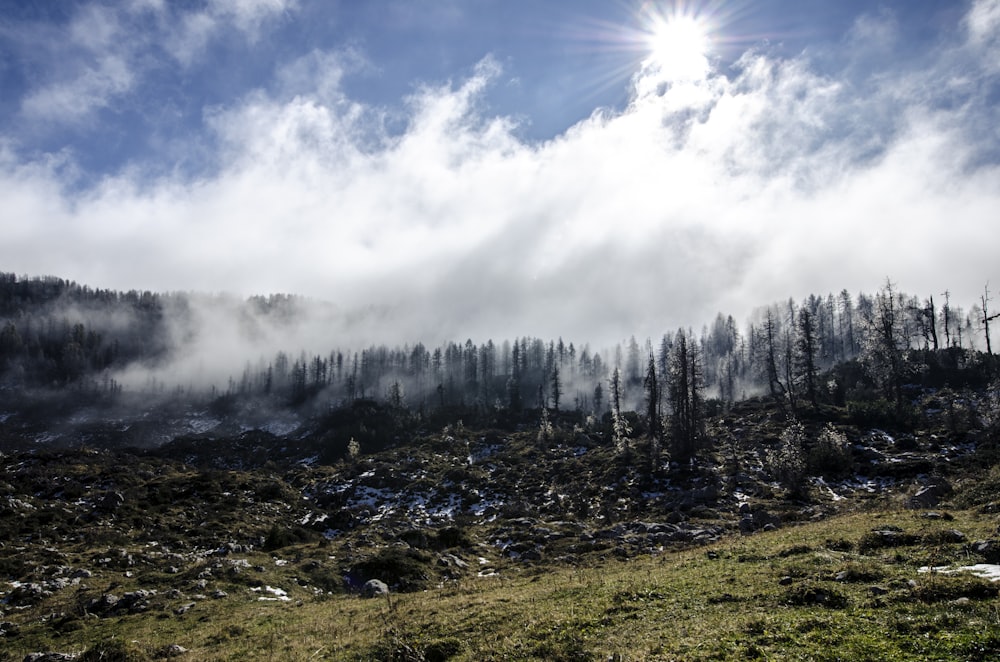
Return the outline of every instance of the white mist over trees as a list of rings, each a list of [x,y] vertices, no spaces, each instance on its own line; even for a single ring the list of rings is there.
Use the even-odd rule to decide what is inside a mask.
[[[346,330],[357,320],[343,320],[333,306],[292,296],[276,295],[239,300],[225,296],[96,290],[56,278],[21,278],[5,273],[0,280],[0,383],[5,389],[63,387],[96,392],[166,392],[197,399],[227,396],[268,398],[290,405],[337,407],[358,400],[373,400],[419,412],[445,408],[516,412],[546,409],[616,416],[623,431],[629,425],[624,412],[643,412],[652,439],[668,433],[672,457],[690,457],[697,449],[703,410],[767,392],[793,409],[822,400],[843,403],[859,379],[832,369],[857,360],[866,384],[900,408],[906,383],[926,377],[915,373],[911,353],[940,351],[942,364],[957,366],[976,361],[991,319],[988,291],[966,313],[946,295],[939,311],[931,295],[923,299],[903,293],[890,280],[874,295],[827,294],[760,307],[741,329],[733,317],[720,314],[698,332],[683,328],[640,342],[634,337],[607,348],[526,336],[497,341],[450,341],[431,347],[418,340],[400,345],[362,344]]]

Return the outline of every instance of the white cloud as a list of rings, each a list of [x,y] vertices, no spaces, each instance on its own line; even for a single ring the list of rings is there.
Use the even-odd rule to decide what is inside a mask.
[[[202,55],[209,42],[220,33],[232,28],[243,34],[251,43],[257,40],[265,24],[297,8],[298,0],[209,0],[203,8],[177,13],[176,17],[164,10],[159,13],[168,20],[163,45],[169,53],[183,65],[188,66]]]
[[[267,22],[295,9],[297,0],[212,0],[202,9],[178,9],[159,0],[134,0],[120,5],[83,4],[64,26],[21,26],[21,47],[29,58],[44,61],[41,70],[55,72],[48,77],[44,76],[22,97],[22,115],[30,121],[78,123],[91,117],[96,111],[113,106],[137,89],[151,69],[163,65],[160,53],[164,51],[185,67],[201,56],[209,43],[225,31],[235,30],[253,43]]]
[[[981,57],[980,32],[970,29],[970,43],[943,46],[928,69],[897,73],[890,58],[866,80],[816,70],[807,57],[780,60],[764,52],[749,52],[732,73],[667,84],[636,79],[636,96],[623,112],[602,111],[546,143],[521,142],[511,119],[491,116],[482,108],[483,91],[498,78],[498,65],[486,59],[466,81],[419,88],[407,102],[403,130],[386,131],[383,109],[349,99],[339,85],[350,56],[316,52],[279,70],[276,92],[255,91],[232,105],[206,113],[207,140],[218,146],[217,172],[201,179],[142,182],[125,173],[82,195],[61,195],[54,170],[3,160],[0,169],[4,234],[0,263],[19,272],[56,273],[104,287],[265,293],[285,290],[335,302],[343,310],[374,309],[367,322],[349,330],[326,318],[330,337],[366,342],[499,338],[532,333],[598,343],[707,322],[720,310],[741,317],[760,304],[814,292],[874,290],[889,275],[905,290],[924,295],[949,289],[968,306],[987,279],[1000,280],[993,253],[999,240],[1000,169],[982,157],[969,125],[996,121],[997,109],[966,88],[956,104],[953,89],[938,83],[959,74],[976,79],[994,65]],[[992,3],[979,3],[967,24],[988,24]],[[277,11],[275,3],[232,6],[250,16]],[[858,25],[856,33],[878,31],[886,26]]]
[[[974,44],[979,45],[990,42],[995,42],[1000,32],[1000,0],[975,0],[967,16],[966,23],[971,40]]]

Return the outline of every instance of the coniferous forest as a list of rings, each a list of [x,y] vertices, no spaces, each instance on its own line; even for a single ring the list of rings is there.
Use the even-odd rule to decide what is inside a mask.
[[[722,312],[699,328],[666,329],[660,338],[629,338],[610,347],[593,347],[583,339],[545,338],[465,339],[428,347],[419,338],[402,345],[338,346],[337,338],[320,336],[312,349],[283,345],[273,331],[296,326],[320,303],[289,295],[254,296],[244,301],[193,294],[101,290],[52,277],[32,278],[0,273],[0,389],[9,396],[62,392],[89,402],[110,402],[128,395],[165,396],[194,403],[264,400],[274,407],[325,411],[368,400],[424,417],[440,411],[468,419],[517,421],[531,411],[535,419],[541,410],[611,418],[632,414],[654,433],[686,439],[675,444],[686,455],[704,417],[753,396],[768,395],[792,411],[826,404],[903,415],[909,389],[987,384],[994,372],[990,325],[995,319],[988,287],[978,302],[953,302],[948,294],[920,296],[904,293],[888,280],[874,293],[816,294],[760,306],[748,320],[738,320]],[[192,370],[190,355],[210,351],[213,328],[195,328],[196,309],[215,306],[223,300],[247,354],[231,358],[227,373]],[[272,331],[269,343],[255,341],[266,327]],[[183,356],[186,368],[176,368]]]

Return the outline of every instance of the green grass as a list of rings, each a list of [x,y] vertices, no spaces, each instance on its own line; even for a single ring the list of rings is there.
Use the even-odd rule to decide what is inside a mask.
[[[2,619],[20,624],[20,634],[6,639],[0,659],[19,660],[32,651],[92,652],[92,659],[153,660],[167,645],[178,644],[189,650],[184,660],[607,660],[988,660],[1000,657],[1000,605],[996,585],[965,575],[917,574],[920,566],[971,562],[962,543],[950,542],[944,531],[960,529],[969,541],[995,536],[998,516],[969,511],[954,512],[954,521],[926,520],[911,511],[852,514],[747,537],[731,537],[711,546],[622,561],[586,556],[579,566],[530,566],[498,561],[499,577],[463,577],[422,591],[369,600],[341,593],[319,593],[295,580],[307,580],[306,564],[332,551],[309,542],[280,550],[289,565],[277,566],[269,554],[238,555],[258,567],[235,575],[216,571],[207,590],[223,589],[228,598],[197,600],[194,608],[180,616],[173,610],[191,599],[166,597],[169,581],[191,582],[200,566],[187,570],[179,580],[154,571],[104,569],[88,581],[89,589],[65,589],[35,608],[8,611]],[[120,594],[141,587],[159,589],[152,608],[146,613],[99,618],[83,614],[80,605],[106,591]],[[861,544],[873,530],[893,527],[905,534],[903,546],[881,547]],[[291,602],[260,602],[251,587],[267,584],[287,589]],[[119,656],[95,654],[115,641]]]

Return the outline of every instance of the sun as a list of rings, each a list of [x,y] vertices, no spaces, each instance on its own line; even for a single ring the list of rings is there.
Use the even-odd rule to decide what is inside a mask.
[[[646,64],[656,67],[664,77],[674,80],[696,80],[704,78],[709,72],[709,56],[711,45],[708,28],[704,21],[695,16],[683,15],[652,18],[648,39],[650,54]]]

